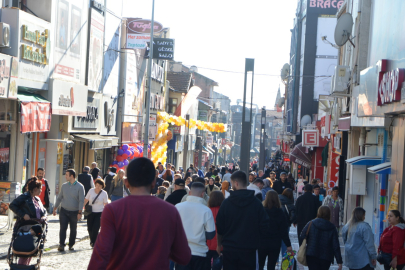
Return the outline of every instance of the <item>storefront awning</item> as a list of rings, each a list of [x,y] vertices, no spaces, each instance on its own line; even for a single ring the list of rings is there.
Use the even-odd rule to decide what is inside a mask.
[[[381,157],[375,156],[358,156],[346,160],[346,163],[348,163],[352,165],[365,165],[372,166],[376,165],[381,164]]]
[[[61,143],[72,144],[75,143],[71,140],[55,139],[40,139],[40,141],[50,142]]]
[[[214,153],[215,152],[211,152],[207,147],[203,146],[203,149],[207,151],[207,153],[208,153],[213,155]]]
[[[17,95],[17,99],[21,101],[28,102],[40,102],[51,103],[43,97],[37,94],[26,92],[19,92]]]
[[[108,136],[101,136],[102,138],[111,139],[112,141],[112,146],[119,146],[119,139],[118,137]]]
[[[391,162],[387,162],[385,163],[384,163],[374,166],[368,168],[368,171],[372,173],[379,174],[391,174]]]
[[[108,137],[104,137],[99,135],[90,135],[86,134],[82,135],[78,135],[74,134],[75,138],[73,139],[76,141],[89,142],[90,146],[88,147],[91,149],[98,149],[111,148],[113,145],[112,139]]]
[[[214,151],[211,147],[207,146],[206,145],[206,149],[213,155],[215,154],[215,149]]]
[[[301,142],[295,146],[295,148],[291,151],[290,156],[290,160],[295,163],[303,166],[307,168],[311,168],[311,157],[309,153],[306,153],[306,147],[303,147]]]

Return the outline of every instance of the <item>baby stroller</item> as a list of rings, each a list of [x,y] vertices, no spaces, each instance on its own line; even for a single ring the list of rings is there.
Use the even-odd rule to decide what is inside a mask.
[[[10,267],[10,270],[36,270],[40,269],[40,264],[47,232],[48,226],[47,221],[38,219],[33,219],[27,220],[21,219],[17,221],[13,229],[13,233],[11,241],[8,252],[7,261]],[[32,258],[37,257],[36,263],[31,265],[24,265],[18,264],[19,258]],[[42,232],[39,237],[33,236],[29,233],[32,226],[39,225],[42,227]]]

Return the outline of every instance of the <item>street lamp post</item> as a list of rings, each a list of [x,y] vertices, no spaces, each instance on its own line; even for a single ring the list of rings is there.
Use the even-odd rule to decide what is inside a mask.
[[[149,54],[148,67],[148,89],[146,95],[146,101],[145,106],[146,108],[144,120],[144,138],[143,157],[148,157],[149,132],[150,110],[150,103],[151,83],[152,85],[151,78],[151,73],[153,61],[153,46],[154,24],[154,10],[155,0],[152,0],[152,13],[151,26]]]
[[[266,115],[266,111],[265,107],[262,108],[261,119],[260,140],[260,150],[259,161],[259,165],[258,165],[260,169],[264,169],[265,165],[265,138],[266,132],[265,134]]]

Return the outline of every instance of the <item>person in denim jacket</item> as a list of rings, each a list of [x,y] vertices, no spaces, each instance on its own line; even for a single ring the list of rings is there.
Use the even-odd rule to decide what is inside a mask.
[[[368,223],[364,222],[366,212],[362,207],[358,207],[353,210],[351,219],[348,222],[342,229],[342,237],[345,244],[345,258],[346,256],[345,265],[350,269],[359,269],[370,270],[376,267],[376,263],[377,253],[374,244],[374,236],[371,228]]]

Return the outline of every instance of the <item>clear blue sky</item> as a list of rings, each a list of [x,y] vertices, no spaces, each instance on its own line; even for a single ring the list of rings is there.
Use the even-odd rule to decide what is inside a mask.
[[[291,32],[295,15],[297,0],[252,0],[246,1],[212,0],[197,1],[193,0],[155,0],[155,20],[170,28],[171,38],[175,38],[175,60],[189,66],[194,65],[198,67],[200,73],[218,82],[220,86],[215,90],[228,96],[234,101],[243,98],[244,66],[245,58],[255,58],[255,73],[259,74],[278,75],[276,76],[255,76],[253,102],[257,103],[260,107],[265,106],[269,109],[273,109],[278,88],[281,83],[279,75],[283,64],[289,62],[289,56]],[[125,0],[123,17],[130,17],[151,18],[152,0],[137,1],[131,0]],[[209,70],[204,68],[217,69],[238,72],[242,73],[231,73]]]

